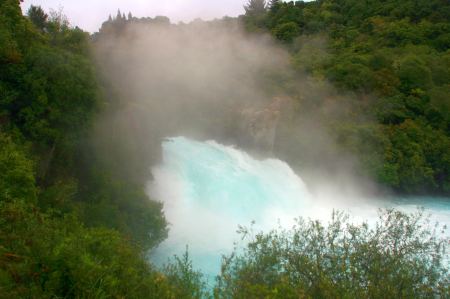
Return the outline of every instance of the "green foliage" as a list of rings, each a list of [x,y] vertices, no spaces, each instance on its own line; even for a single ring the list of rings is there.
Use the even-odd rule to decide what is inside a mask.
[[[450,145],[449,140],[443,132],[438,130],[433,130],[431,127],[423,125],[423,123],[408,120],[398,126],[392,127],[388,132],[392,145],[392,151],[391,164],[398,165],[398,174],[401,188],[414,193],[434,188],[433,184],[439,184],[445,188],[449,183],[449,179],[447,174],[450,166],[448,149]]]
[[[39,29],[43,31],[46,27],[47,26],[48,16],[41,7],[32,5],[27,12],[27,14],[31,22]]]
[[[188,253],[188,248],[186,251],[181,257],[176,256],[164,267],[163,272],[167,278],[169,283],[172,287],[175,297],[180,299],[189,298],[202,299],[210,297],[208,292],[206,290],[207,286],[202,273],[194,270],[193,266]]]
[[[321,78],[324,76],[323,71],[320,67],[325,64],[329,63],[328,61],[332,56],[327,51],[327,45],[326,38],[322,36],[318,36],[314,38],[304,37],[305,38],[300,37],[297,41],[301,44],[299,51],[293,56],[293,66],[298,70],[302,72],[306,72],[311,74],[317,78]]]
[[[13,61],[4,61],[0,73],[0,89],[2,93],[0,100],[0,125],[5,128],[7,135],[17,131],[30,145],[30,152],[35,160],[37,184],[40,188],[39,205],[43,208],[57,207],[66,212],[73,210],[82,215],[86,215],[86,223],[97,226],[104,226],[118,230],[145,248],[152,248],[166,236],[165,223],[160,204],[147,199],[142,185],[130,186],[119,180],[110,180],[91,175],[91,169],[96,168],[101,172],[107,172],[105,165],[91,165],[92,159],[82,155],[94,117],[100,105],[99,90],[93,64],[88,53],[88,34],[78,29],[72,29],[62,12],[51,12],[48,19],[40,7],[31,7],[29,17],[34,23],[36,18],[45,23],[45,29],[39,33],[24,16],[18,15],[20,9],[15,1],[6,1],[1,4],[6,7],[0,16],[0,21],[6,25],[7,36],[20,59]],[[102,205],[118,212],[106,218],[99,210]],[[89,173],[90,181],[84,179]]]
[[[87,192],[80,194],[80,200],[84,201],[82,213],[82,218],[87,225],[92,226],[102,226],[120,231],[133,242],[144,250],[151,249],[160,243],[167,235],[167,224],[163,215],[161,203],[150,200],[140,186],[115,179],[105,174],[94,172],[92,176],[88,178]]]
[[[426,65],[424,61],[417,57],[411,56],[406,56],[399,62],[398,69],[397,73],[399,78],[402,83],[402,89],[408,92],[414,89],[421,88],[419,89],[425,90],[429,88],[432,84],[431,73],[430,69]]]
[[[362,91],[366,90],[370,90],[374,75],[372,71],[364,63],[358,62],[353,62],[346,59],[342,61],[335,61],[330,63],[332,66],[328,69],[327,73],[327,77],[334,81],[336,81],[337,85],[343,88]],[[354,56],[350,59],[354,60]]]
[[[323,110],[329,109],[329,113],[324,119],[337,142],[344,150],[356,155],[366,172],[381,184],[401,193],[429,193],[448,194],[450,171],[447,161],[449,140],[450,66],[448,42],[450,3],[442,0],[420,1],[408,0],[404,1],[392,0],[386,1],[329,0],[305,2],[276,2],[262,20],[247,15],[246,23],[272,33],[275,38],[284,42],[292,55],[293,66],[299,71],[299,78],[291,78],[289,84],[302,86],[303,72],[310,74],[318,81],[329,80],[338,90],[339,96],[332,95],[335,102],[328,108],[322,99],[314,110],[310,105],[310,95],[303,91],[290,91],[292,97],[301,99],[299,105],[308,106],[308,110],[299,112],[297,118],[304,118],[311,114],[322,114]],[[375,139],[361,133],[361,127],[373,126],[372,119],[377,119]],[[333,107],[338,101],[342,107],[351,106],[344,119],[338,117]],[[353,96],[362,102],[357,103],[346,100],[346,96]],[[412,127],[421,134],[405,133]],[[347,127],[341,132],[336,132],[336,128]],[[291,161],[299,158],[285,157]],[[343,136],[346,132],[350,132],[348,137]]]
[[[24,99],[19,107],[15,107],[18,111],[15,115],[25,134],[40,143],[49,144],[56,142],[73,142],[79,138],[84,129],[88,127],[96,106],[96,86],[92,66],[86,58],[61,50],[50,47],[38,47],[28,55],[26,64],[28,72],[24,77],[24,87],[27,96],[23,95]]]
[[[244,6],[246,13],[246,15],[255,16],[261,15],[265,13],[267,8],[266,5],[266,1],[264,0],[249,0],[247,4]]]
[[[37,189],[35,184],[34,167],[33,162],[27,158],[22,148],[13,143],[10,137],[6,136],[0,132],[0,202],[10,202],[18,200],[24,200],[31,203],[36,203]]]
[[[108,172],[108,167],[95,162],[85,154],[93,120],[101,103],[100,92],[92,60],[89,55],[89,34],[77,28],[71,28],[62,12],[50,12],[50,17],[39,7],[31,7],[26,18],[22,15],[18,0],[0,1],[0,298],[175,298],[164,275],[151,269],[144,257],[144,251],[157,245],[168,234],[161,204],[150,200],[145,194],[143,185],[129,183],[112,174],[100,175]]]
[[[1,229],[0,240],[0,293],[2,298],[53,298],[57,297],[72,298],[173,298],[163,276],[152,270],[146,262],[142,260],[138,251],[127,243],[117,232],[100,228],[88,229],[84,227],[71,215],[60,217],[56,215],[39,213],[33,208],[19,202],[13,203],[0,202],[0,225]]]
[[[273,29],[273,33],[276,38],[282,41],[287,42],[292,42],[293,39],[297,36],[298,36],[300,30],[298,25],[294,22],[287,22],[289,23],[284,23],[277,26]]]
[[[266,234],[260,233],[250,238],[249,243],[244,249],[224,258],[222,270],[215,293],[217,298],[429,298],[437,295],[446,298],[450,293],[448,282],[449,275],[445,260],[449,238],[439,237],[436,227],[431,231],[421,213],[409,215],[389,210],[381,213],[377,223],[372,226],[365,223],[358,225],[352,224],[347,216],[340,213],[333,213],[332,221],[326,226],[316,221],[305,221],[300,219],[292,230],[273,231]],[[248,237],[251,231],[242,228],[241,233]]]
[[[268,4],[268,8],[273,12],[276,12],[280,7],[282,1],[280,0],[270,0]]]

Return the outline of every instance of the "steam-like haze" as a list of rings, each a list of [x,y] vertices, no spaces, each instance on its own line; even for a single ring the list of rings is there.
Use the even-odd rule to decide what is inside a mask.
[[[245,34],[235,21],[206,22],[195,22],[188,25],[150,24],[130,24],[120,35],[110,34],[102,34],[95,43],[95,52],[101,71],[101,77],[107,88],[106,98],[115,103],[98,125],[101,138],[106,138],[104,148],[109,154],[112,138],[121,139],[121,146],[133,146],[129,156],[156,156],[155,152],[160,148],[161,138],[180,135],[202,139],[213,139],[226,143],[232,143],[235,138],[236,121],[240,110],[246,107],[259,107],[270,102],[273,96],[271,78],[286,71],[289,62],[287,53],[275,45],[270,36]],[[143,154],[142,149],[151,151]]]
[[[105,87],[106,109],[96,126],[95,140],[99,155],[126,178],[149,184],[149,195],[164,202],[165,213],[171,225],[169,237],[155,253],[161,260],[184,249],[185,243],[190,243],[194,259],[211,272],[218,271],[220,253],[227,253],[235,238],[236,224],[248,225],[253,218],[258,218],[263,228],[276,228],[278,219],[285,223],[300,215],[326,219],[334,208],[351,210],[361,218],[374,217],[377,207],[393,205],[363,199],[376,188],[361,176],[356,159],[338,147],[332,133],[333,123],[341,123],[355,113],[348,108],[356,106],[352,96],[339,93],[325,81],[311,79],[300,70],[294,71],[291,66],[290,55],[267,35],[245,33],[234,19],[211,22],[195,22],[188,25],[172,25],[160,19],[150,23],[130,23],[119,33],[107,28],[94,41],[94,50],[100,70],[99,78]],[[274,151],[267,155],[287,162],[287,164],[276,159],[258,161],[268,156],[259,156],[238,142],[239,126],[244,108],[259,110],[266,106],[277,96],[288,98],[283,104],[275,138]],[[315,59],[326,54],[326,40],[321,37],[299,40],[297,59]],[[363,113],[350,121],[366,120]],[[160,154],[162,142],[165,150],[164,160]],[[442,217],[449,217],[446,209]]]
[[[287,64],[287,55],[281,50],[275,47],[269,38],[264,36],[247,36],[235,25],[225,27],[220,23],[216,24],[199,22],[184,26],[159,24],[141,25],[137,24],[127,27],[127,31],[116,38],[101,39],[97,44],[97,52],[102,69],[108,80],[112,83],[120,98],[129,105],[139,105],[139,109],[148,109],[152,117],[163,118],[163,122],[158,124],[159,129],[176,128],[180,129],[194,126],[200,131],[206,127],[195,125],[201,121],[212,117],[209,113],[223,112],[227,108],[231,109],[244,104],[267,101],[268,97],[264,92],[264,77],[273,73],[283,71]],[[186,113],[194,115],[198,118],[186,117]],[[177,126],[181,119],[185,119],[182,126]]]
[[[274,96],[285,96],[285,91],[295,95],[283,108],[277,134],[274,154],[288,161],[299,172],[307,170],[312,181],[318,178],[322,186],[322,177],[326,174],[339,181],[344,189],[355,191],[352,173],[355,163],[352,158],[339,151],[322,124],[322,119],[346,117],[345,100],[338,101],[335,90],[325,82],[317,82],[292,70],[288,53],[273,41],[269,35],[245,33],[235,18],[212,22],[194,22],[187,25],[173,25],[160,20],[149,23],[130,22],[119,34],[106,28],[95,40],[95,52],[100,69],[100,76],[108,93],[105,97],[113,103],[98,125],[98,142],[104,153],[111,156],[117,147],[129,157],[123,166],[126,174],[147,180],[150,166],[158,162],[161,140],[166,137],[184,136],[202,140],[212,139],[225,144],[237,144],[237,124],[242,118],[240,112],[245,108],[259,109],[271,102]],[[298,41],[304,45],[318,45],[323,49],[325,41],[320,37],[313,40]],[[317,55],[318,50],[304,47],[306,52]],[[301,162],[310,160],[311,164],[297,163],[297,156]],[[316,173],[323,166],[328,170]],[[145,171],[136,171],[145,166]]]

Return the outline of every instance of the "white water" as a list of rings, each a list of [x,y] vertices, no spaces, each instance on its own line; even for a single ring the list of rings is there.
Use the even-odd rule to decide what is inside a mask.
[[[290,228],[298,216],[327,221],[333,209],[347,211],[355,221],[374,221],[377,215],[378,208],[394,207],[404,211],[415,211],[418,205],[423,206],[432,214],[432,220],[437,221],[441,224],[450,224],[450,201],[442,199],[420,198],[413,200],[370,200],[337,192],[333,189],[325,188],[321,194],[311,195],[302,179],[284,162],[274,159],[260,161],[235,148],[221,145],[213,141],[199,142],[182,137],[168,139],[163,142],[163,163],[153,169],[154,180],[149,186],[150,196],[163,202],[166,217],[170,223],[169,236],[153,254],[152,259],[157,264],[162,264],[175,254],[179,255],[183,254],[187,245],[195,267],[212,277],[220,272],[221,255],[231,253],[234,241],[240,241],[236,232],[238,225],[249,226],[254,222],[253,228],[257,231],[281,227]]]

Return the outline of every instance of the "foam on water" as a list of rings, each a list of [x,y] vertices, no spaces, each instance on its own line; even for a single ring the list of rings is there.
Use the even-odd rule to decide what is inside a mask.
[[[258,160],[238,149],[220,144],[214,141],[200,142],[181,137],[166,139],[163,143],[163,163],[153,169],[154,180],[149,186],[150,196],[164,203],[164,210],[170,225],[169,237],[157,249],[151,257],[156,264],[162,264],[175,254],[182,255],[187,245],[195,267],[212,276],[219,273],[220,267],[221,255],[230,253],[234,242],[239,240],[236,231],[239,225],[249,226],[254,221],[253,229],[266,231],[280,227],[290,228],[298,216],[316,219],[327,220],[330,216],[333,209],[348,211],[356,221],[374,221],[379,207],[394,207],[406,211],[416,210],[418,205],[423,205],[433,213],[433,219],[443,224],[450,224],[450,205],[447,200],[429,199],[419,199],[415,202],[398,200],[364,200],[360,198],[350,198],[334,192],[313,196],[309,193],[305,184],[286,163],[276,159]]]

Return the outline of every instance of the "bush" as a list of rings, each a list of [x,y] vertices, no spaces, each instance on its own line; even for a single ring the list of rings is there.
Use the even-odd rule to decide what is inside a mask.
[[[33,162],[26,157],[22,149],[12,142],[11,138],[1,133],[0,134],[0,202],[4,201],[23,200],[34,203],[36,202],[37,190],[35,185],[34,168]]]
[[[142,259],[138,249],[131,246],[121,237],[119,233],[111,230],[98,228],[89,229],[84,227],[75,217],[68,215],[61,217],[54,215],[41,213],[34,207],[18,202],[10,203],[0,202],[0,298],[7,298],[173,298],[163,275],[153,271],[147,263]]]
[[[430,231],[420,210],[417,214],[407,215],[393,210],[389,210],[381,213],[377,222],[373,227],[365,223],[356,226],[350,222],[348,216],[334,211],[331,222],[326,227],[317,221],[305,221],[301,219],[291,231],[273,231],[267,234],[261,233],[252,238],[242,253],[234,252],[231,256],[224,258],[222,269],[215,292],[218,298],[431,298],[439,294],[443,299],[450,295],[448,268],[444,259],[449,238],[438,238],[435,229]],[[244,229],[240,232],[248,236],[249,229]]]
[[[300,29],[298,25],[294,22],[287,22],[289,23],[284,23],[279,25],[273,29],[273,33],[276,37],[278,39],[284,42],[292,42],[294,38],[298,36],[300,33]]]
[[[176,298],[193,298],[197,299],[208,298],[207,285],[206,281],[202,273],[194,270],[192,262],[189,257],[188,250],[187,248],[182,257],[176,256],[164,267],[163,272],[166,276]]]

